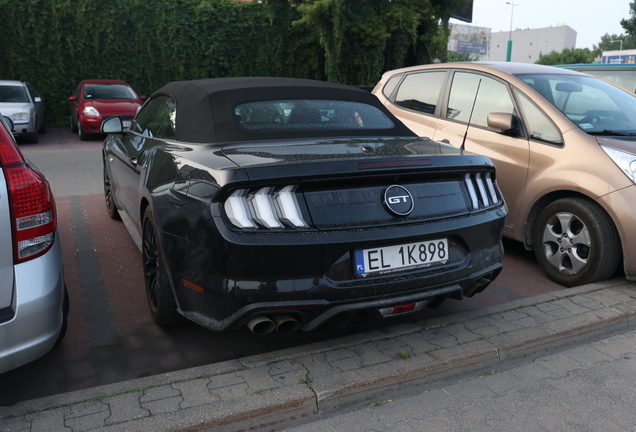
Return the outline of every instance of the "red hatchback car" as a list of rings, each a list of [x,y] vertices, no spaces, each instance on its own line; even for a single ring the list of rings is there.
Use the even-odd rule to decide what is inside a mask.
[[[128,127],[139,109],[143,104],[144,96],[139,97],[132,87],[123,81],[111,80],[83,80],[77,87],[74,94],[69,98],[70,118],[72,132],[79,132],[80,140],[88,140],[92,134],[100,134],[100,128],[103,120],[115,116],[122,118],[124,127]]]

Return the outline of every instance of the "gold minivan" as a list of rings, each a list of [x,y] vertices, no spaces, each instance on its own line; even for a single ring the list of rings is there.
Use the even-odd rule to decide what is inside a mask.
[[[538,262],[552,280],[565,286],[573,286],[607,279],[615,275],[622,260],[626,279],[636,280],[636,124],[636,96],[601,79],[571,70],[532,64],[485,62],[462,62],[418,66],[386,72],[372,92],[401,120],[416,133],[490,158],[496,165],[498,182],[508,207],[508,215],[504,236],[523,242],[527,249],[534,249]]]

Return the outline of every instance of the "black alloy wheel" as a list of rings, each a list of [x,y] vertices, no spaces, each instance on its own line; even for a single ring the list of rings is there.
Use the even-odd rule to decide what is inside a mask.
[[[177,306],[169,282],[165,267],[157,234],[157,230],[151,210],[147,208],[144,214],[142,233],[142,254],[144,278],[148,302],[151,314],[156,323],[164,326],[174,324],[180,322],[180,316],[177,311]]]
[[[107,170],[106,163],[104,163],[103,171],[104,189],[104,194],[107,212],[110,218],[114,220],[122,220],[114,201],[113,193],[110,178]]]
[[[605,280],[613,276],[620,262],[621,257],[620,238],[609,216],[593,202],[579,198],[564,198],[551,203],[541,213],[534,228],[534,249],[537,260],[550,279],[564,286],[569,287]]]

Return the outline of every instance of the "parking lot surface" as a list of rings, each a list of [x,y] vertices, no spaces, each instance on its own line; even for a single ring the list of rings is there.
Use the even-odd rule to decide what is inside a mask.
[[[56,198],[66,277],[71,303],[68,332],[65,340],[41,359],[0,376],[0,405],[11,405],[19,401],[169,372],[312,343],[400,324],[417,322],[429,318],[494,305],[564,289],[546,278],[538,267],[533,255],[514,242],[505,242],[504,271],[485,292],[460,302],[450,300],[439,308],[390,320],[371,320],[362,316],[346,330],[331,325],[310,333],[299,332],[289,335],[255,336],[246,329],[216,334],[189,322],[169,328],[158,327],[150,316],[146,302],[139,249],[123,224],[108,217],[102,194],[101,139],[82,142],[68,129],[49,129],[48,134],[40,136],[40,144],[21,144],[21,149],[49,178]]]

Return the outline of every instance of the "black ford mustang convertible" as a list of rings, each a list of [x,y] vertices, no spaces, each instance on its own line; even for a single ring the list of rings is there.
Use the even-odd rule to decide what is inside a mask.
[[[103,146],[105,200],[111,218],[126,212],[141,237],[145,283],[151,312],[156,322],[167,326],[183,316],[213,331],[248,327],[257,334],[310,330],[330,320],[349,320],[362,310],[386,317],[440,305],[446,298],[460,299],[481,292],[500,273],[503,250],[501,239],[506,210],[495,180],[495,167],[487,157],[464,153],[448,145],[417,137],[371,94],[353,87],[316,81],[279,78],[222,78],[169,83],[151,96],[126,131],[117,117],[104,121],[102,131],[109,134]]]

